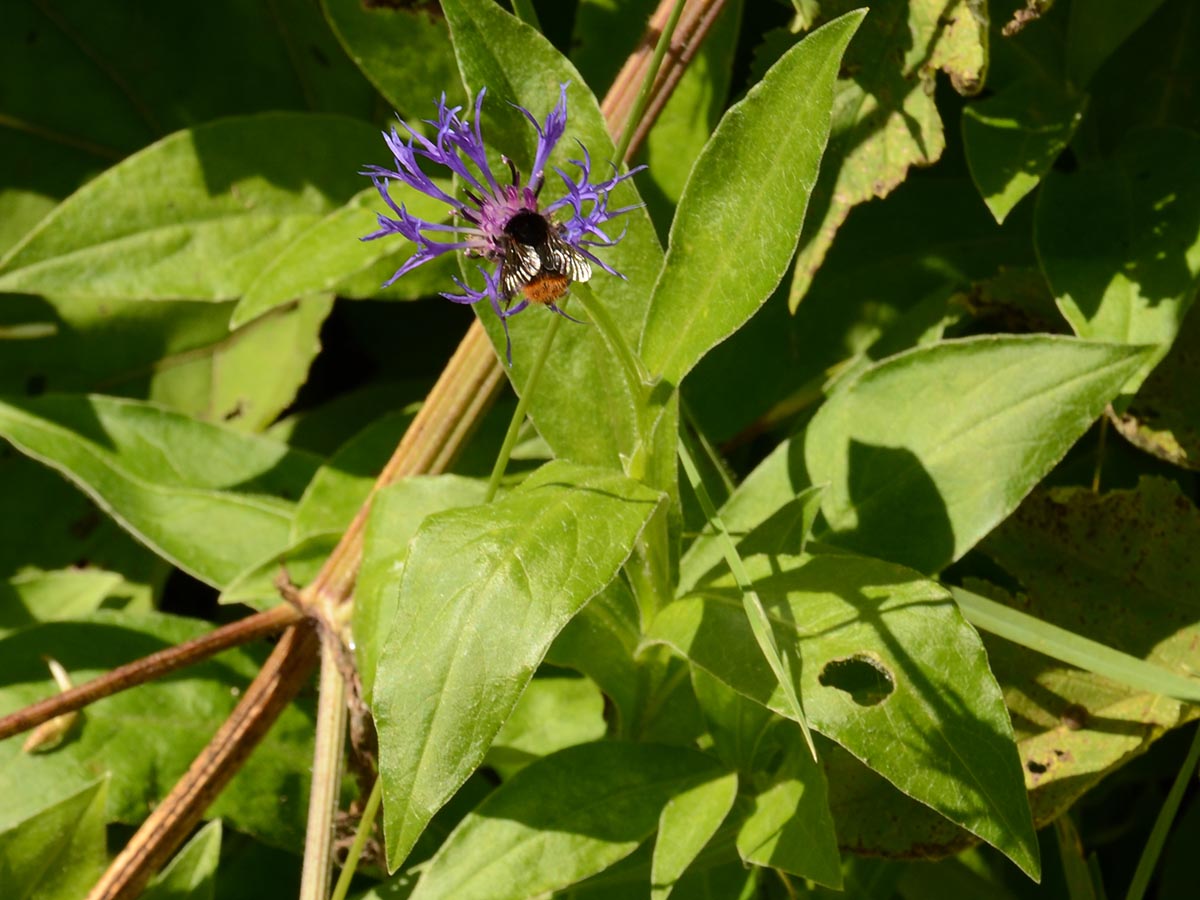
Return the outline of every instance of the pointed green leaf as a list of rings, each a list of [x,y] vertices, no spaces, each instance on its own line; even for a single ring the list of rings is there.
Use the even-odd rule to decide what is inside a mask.
[[[201,350],[158,362],[149,398],[205,421],[223,423],[242,431],[259,432],[276,419],[295,400],[297,392],[307,379],[310,365],[321,349],[319,333],[334,304],[331,295],[313,295],[281,307]]]
[[[545,466],[501,502],[438,514],[425,521],[409,545],[393,620],[379,624],[386,637],[379,653],[373,707],[380,740],[380,769],[384,784],[384,817],[390,865],[399,866],[428,821],[478,765],[555,636],[578,610],[615,576],[649,517],[659,507],[660,495],[615,473],[556,461]]]
[[[945,589],[909,570],[866,557],[825,553],[807,557],[752,557],[747,560],[780,646],[800,673],[806,716],[814,729],[836,741],[905,792],[1000,849],[1028,873],[1038,872],[1037,846],[1008,715],[979,637],[963,618]],[[665,607],[650,627],[650,637],[665,642],[743,694],[787,717],[789,708],[771,670],[763,660],[741,608],[739,593],[727,577]]]
[[[660,815],[651,871],[651,900],[667,900],[679,879],[705,847],[721,825],[736,799],[738,787],[737,773],[729,772],[685,790],[668,800]]]
[[[210,822],[192,837],[163,870],[148,884],[141,897],[146,900],[214,900],[216,887],[216,871],[219,859],[222,836],[221,820],[217,819]]]
[[[78,791],[55,801],[23,819],[0,818],[0,872],[5,900],[76,900],[87,892],[101,875],[108,863],[104,816],[108,780],[103,779],[80,787]]]
[[[607,729],[604,717],[604,700],[597,686],[590,679],[580,678],[539,677],[531,680],[491,745],[484,764],[499,774],[502,780],[508,780],[527,765],[558,750],[603,739]]]
[[[175,133],[114,166],[67,198],[0,262],[0,290],[86,297],[229,300],[242,294],[269,260],[327,213],[347,202],[364,187],[358,168],[386,154],[375,130],[365,123],[341,117],[315,114],[268,113],[222,120]]]
[[[428,91],[444,91],[452,102],[462,102],[454,56],[445,22],[435,8],[424,8],[419,4],[364,3],[359,0],[322,0],[321,4],[328,22],[349,55],[395,110],[414,117],[423,116],[422,103],[429,99]]]
[[[739,829],[737,840],[738,851],[746,862],[782,870],[838,890],[843,886],[842,864],[833,819],[830,813],[825,771],[798,740],[790,745],[784,765],[769,787],[754,796],[754,809]]]
[[[834,83],[843,53],[865,13],[856,11],[828,24],[789,51],[745,98],[727,112],[693,168],[673,222],[667,256],[652,296],[641,340],[641,355],[649,371],[677,385],[702,356],[750,318],[777,286],[793,256],[830,127]]]
[[[712,758],[682,747],[605,742],[570,748],[534,763],[498,789],[462,821],[433,858],[411,896],[412,900],[481,900],[541,896],[573,884],[629,855],[652,833],[667,802],[692,787],[721,774]]]
[[[386,487],[378,493],[372,502],[364,538],[363,561],[355,586],[352,624],[359,674],[362,681],[364,700],[370,705],[380,652],[386,642],[395,619],[399,593],[398,588],[410,540],[427,517],[437,512],[482,503],[486,495],[486,482],[449,475],[433,477],[413,476]]]
[[[639,614],[636,600],[627,584],[619,578],[611,583],[576,615],[559,634],[547,652],[546,662],[573,669],[587,675],[613,702],[617,712],[616,734],[629,733],[634,727],[640,680],[638,666],[635,660],[641,638]]]
[[[335,290],[352,278],[357,285],[360,276],[373,272],[372,294],[380,292],[381,286],[416,250],[415,243],[384,240],[362,241],[364,236],[379,229],[378,220],[374,211],[382,202],[375,188],[371,187],[355,195],[347,204],[332,211],[298,236],[265,265],[249,285],[233,314],[231,324],[235,328],[291,300],[317,292]],[[389,295],[413,298],[443,290],[450,274],[458,271],[449,258],[444,257],[419,268],[389,288]],[[392,199],[404,204],[415,217],[437,222],[446,216],[446,205],[393,180],[390,187]]]
[[[1112,160],[1097,168],[1049,175],[1040,193],[1036,214],[1035,240],[1040,262],[1064,315],[1080,337],[1133,344],[1156,344],[1157,349],[1130,379],[1123,392],[1133,393],[1156,363],[1168,352],[1200,283],[1200,183],[1193,176],[1200,165],[1200,134],[1180,128],[1143,128],[1129,134]]]
[[[230,582],[245,569],[286,547],[294,505],[316,468],[316,459],[268,440],[197,421],[150,404],[97,396],[48,395],[34,399],[13,399],[0,403],[0,435],[26,454],[60,471],[143,543],[170,562],[217,587]]]
[[[67,619],[93,612],[108,598],[117,593],[124,581],[121,574],[88,567],[56,570],[45,572],[26,572],[7,581],[0,581],[0,637],[37,622]]]
[[[1067,66],[1069,75],[1078,84],[1086,84],[1109,55],[1161,5],[1162,0],[1146,0],[1132,5],[1122,0],[1075,0],[1070,7],[1067,47]]]
[[[821,508],[830,530],[817,537],[928,572],[935,572],[961,556],[1009,514],[1095,420],[1150,352],[1144,348],[1085,342],[1053,335],[980,337],[942,343],[901,354],[876,365],[825,403],[807,428],[804,450],[809,474],[814,483],[829,482]]]
[[[989,97],[971,104],[963,111],[962,126],[964,148],[973,180],[997,223],[1002,223],[1015,205],[1038,184],[1062,151],[1067,147],[1083,117],[1087,95],[1069,91],[1061,82],[1044,76],[1017,80]]]

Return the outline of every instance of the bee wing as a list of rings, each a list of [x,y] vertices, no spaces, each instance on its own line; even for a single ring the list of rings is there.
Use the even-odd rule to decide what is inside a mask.
[[[565,242],[557,233],[552,231],[548,235],[542,247],[542,253],[547,269],[566,276],[571,281],[585,283],[592,277],[592,267],[590,261],[577,250]]]
[[[501,273],[501,288],[506,295],[512,295],[518,292],[540,273],[543,261],[536,248],[516,241],[509,241],[505,247],[505,253]]]

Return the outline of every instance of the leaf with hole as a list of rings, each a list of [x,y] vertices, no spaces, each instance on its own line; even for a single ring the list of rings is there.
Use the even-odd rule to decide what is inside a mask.
[[[964,620],[945,589],[909,570],[876,560],[837,552],[802,557],[756,556],[746,560],[780,646],[800,675],[801,693],[810,725],[854,754],[902,790],[1001,850],[1032,876],[1038,872],[1037,846],[1008,715],[978,635]],[[648,637],[668,644],[741,693],[785,716],[789,714],[782,690],[763,659],[741,609],[740,593],[727,577],[666,606],[651,625]]]

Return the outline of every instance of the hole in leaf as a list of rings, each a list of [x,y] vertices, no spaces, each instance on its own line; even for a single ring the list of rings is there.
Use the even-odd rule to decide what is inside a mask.
[[[850,657],[831,661],[824,666],[819,677],[819,684],[847,692],[855,702],[862,706],[871,706],[882,702],[894,691],[895,683],[892,674],[877,660],[867,655],[857,654]]]
[[[1026,768],[1033,774],[1037,775],[1044,774],[1047,770],[1048,766],[1032,760],[1027,761]]]

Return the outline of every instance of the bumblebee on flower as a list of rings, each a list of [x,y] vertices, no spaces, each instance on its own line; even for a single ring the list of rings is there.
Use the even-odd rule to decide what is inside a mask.
[[[505,327],[508,363],[512,361],[507,319],[536,303],[570,319],[556,304],[567,294],[571,283],[589,281],[593,264],[609,273],[623,277],[594,254],[593,250],[614,245],[622,236],[610,237],[601,226],[636,207],[609,208],[609,192],[643,167],[593,183],[590,156],[581,143],[583,160],[570,160],[578,170],[578,179],[555,167],[564,187],[564,195],[543,206],[540,202],[549,158],[567,128],[566,84],[562,84],[559,101],[541,124],[529,111],[516,105],[537,131],[537,146],[529,180],[524,183],[516,165],[505,157],[510,183],[500,184],[490,168],[479,122],[485,88],[475,98],[473,124],[459,117],[462,107],[448,107],[444,94],[437,104],[437,120],[425,120],[437,131],[433,140],[416,133],[401,119],[407,140],[394,128],[383,136],[396,161],[395,170],[373,165],[364,169],[396,218],[378,214],[379,230],[362,238],[367,241],[396,233],[416,243],[417,250],[383,286],[388,286],[408,272],[445,253],[457,250],[498,264],[492,269],[478,267],[485,285],[477,290],[458,278],[453,279],[463,293],[441,293],[452,302],[472,304],[486,298]],[[452,223],[436,223],[416,218],[389,196],[389,181],[397,180],[451,207]],[[443,192],[421,168],[422,159],[447,168],[459,179],[465,200]]]

